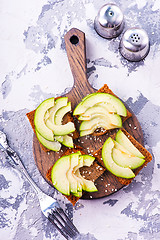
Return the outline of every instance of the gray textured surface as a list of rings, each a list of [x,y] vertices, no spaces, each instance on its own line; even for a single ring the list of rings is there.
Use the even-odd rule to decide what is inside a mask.
[[[160,25],[160,0],[115,0],[122,10],[125,16],[125,28],[139,26],[145,29],[149,35],[151,47],[150,52],[146,59],[138,63],[130,63],[120,55],[118,49],[121,35],[115,39],[109,40],[103,39],[96,34],[93,27],[94,18],[99,8],[106,2],[102,0],[77,0],[23,1],[1,0],[1,21],[0,28],[1,32],[0,43],[1,52],[0,61],[1,66],[0,77],[0,129],[6,133],[11,147],[15,149],[21,158],[33,179],[45,192],[56,196],[83,235],[78,239],[117,240],[160,240],[160,190],[159,186],[160,162],[160,99],[159,95],[160,87],[159,73],[160,53],[160,37],[159,33]],[[25,114],[36,107],[43,99],[53,96],[57,96],[69,91],[73,84],[73,80],[66,55],[64,41],[64,34],[72,27],[78,28],[86,33],[88,79],[91,84],[98,89],[106,82],[112,90],[123,99],[134,112],[140,121],[144,135],[145,147],[153,154],[153,161],[145,168],[141,172],[130,185],[109,197],[102,199],[90,201],[79,200],[75,208],[43,180],[35,165],[32,152],[32,131]],[[8,164],[5,155],[0,152],[0,235],[5,240],[18,240],[22,239],[29,240],[43,240],[52,239],[59,240],[64,239],[41,213],[38,200],[32,189],[22,176]]]

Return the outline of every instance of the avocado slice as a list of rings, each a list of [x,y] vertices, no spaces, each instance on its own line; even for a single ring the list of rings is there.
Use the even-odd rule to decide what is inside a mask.
[[[65,115],[67,113],[71,111],[71,102],[68,102],[67,105],[59,109],[56,113],[54,117],[54,120],[52,117],[52,122],[53,120],[56,125],[61,125],[62,123],[63,118]]]
[[[67,172],[67,178],[69,182],[70,186],[70,191],[73,195],[73,193],[77,193],[77,187],[78,189],[77,180],[74,176],[73,171],[74,167],[76,167],[78,165],[79,161],[79,153],[74,153],[68,156],[70,156],[70,167],[68,171]]]
[[[47,148],[53,151],[59,151],[61,147],[61,144],[59,142],[55,141],[50,141],[42,137],[36,129],[35,128],[36,135],[40,143]]]
[[[118,149],[119,150],[123,153],[124,153],[128,154],[132,156],[136,156],[134,155],[125,148],[120,144],[113,139],[112,139],[114,143],[114,148]]]
[[[145,158],[141,152],[135,147],[125,134],[120,130],[119,130],[116,135],[116,139],[115,137],[116,142],[117,142],[125,148],[132,154],[137,157],[141,158]]]
[[[79,157],[79,161],[78,165],[74,168],[74,174],[77,179],[79,185],[78,186],[78,191],[82,191],[82,189],[86,191],[92,192],[97,191],[97,189],[92,181],[87,180],[82,177],[79,171],[80,168],[84,166],[89,166],[87,167],[91,166],[95,159],[95,158],[89,155],[80,155]]]
[[[72,193],[73,196],[74,194],[74,196],[79,198],[82,197],[82,192],[78,192],[76,193]]]
[[[70,156],[64,156],[60,158],[59,158],[55,164],[54,165],[51,171],[51,179],[54,186],[58,191],[65,195],[70,195],[70,185],[67,177],[67,173],[70,168]]]
[[[105,142],[102,148],[102,157],[104,164],[106,167],[110,172],[118,177],[127,178],[134,178],[135,176],[134,172],[129,168],[127,167],[122,167],[116,164],[113,159],[112,155],[113,153],[114,143],[111,137],[109,137]]]
[[[96,187],[92,181],[85,179],[81,176],[79,169],[80,167],[87,166],[91,166],[91,165],[93,162],[95,158],[91,156],[87,155],[82,155],[80,156],[79,157],[79,167],[77,170],[76,168],[75,174],[82,182],[82,189],[85,191],[89,192],[93,192],[98,191]]]
[[[60,108],[55,112],[52,113],[51,117],[46,120],[46,126],[53,131],[54,135],[62,136],[66,135],[75,131],[75,127],[73,122],[69,122],[63,125],[61,125],[62,120],[64,116],[67,112],[71,110],[71,103],[69,103],[65,106]]]
[[[52,108],[48,109],[48,110],[45,115],[45,120],[46,122],[49,118],[52,122],[52,117],[54,120],[55,113],[56,115],[57,110],[67,105],[68,99],[68,97],[61,97],[55,100],[55,104]]]
[[[92,130],[93,133],[97,128],[103,127],[105,130],[112,129],[120,127],[122,127],[122,123],[121,118],[117,118],[117,125],[114,125],[110,122],[109,122],[107,118],[103,116],[99,117],[94,117],[90,120],[88,121],[82,121],[81,125],[80,123],[80,127],[79,129],[80,131],[85,130],[93,129]]]
[[[85,120],[89,120],[94,117],[98,115],[101,116],[105,116],[103,117],[109,118],[113,125],[117,125],[115,124],[114,123],[114,118],[116,121],[116,117],[120,118],[120,116],[116,114],[116,112],[110,111],[114,109],[109,110],[109,106],[113,106],[110,104],[101,104],[103,103],[95,105],[92,107],[87,109],[84,114],[80,115],[81,116],[77,119],[82,121]],[[109,105],[108,107],[106,106]]]
[[[83,182],[76,174],[76,172],[79,168],[83,167],[83,162],[82,158],[79,157],[78,161],[78,165],[74,167],[73,172],[74,176],[77,180],[77,185],[78,183],[77,187],[77,191],[79,192],[82,192]]]
[[[55,140],[61,143],[63,142],[63,136],[55,136]]]
[[[87,155],[83,155],[80,157],[83,157],[83,165],[86,166],[90,167],[93,163],[95,159],[93,156]]]
[[[92,181],[85,179],[82,177],[79,171],[79,168],[75,173],[76,176],[82,180],[83,184],[82,189],[85,191],[90,192],[94,192],[98,191],[96,187]]]
[[[81,137],[92,134],[94,131],[91,129],[87,130],[81,130],[80,133],[80,137]]]
[[[119,150],[115,148],[113,148],[112,156],[115,163],[122,167],[129,167],[131,169],[135,169],[141,166],[142,166],[145,161],[143,158],[135,157],[132,156],[123,152],[122,152]]]
[[[127,111],[124,105],[121,100],[120,100],[116,97],[110,94],[106,93],[94,93],[90,95],[89,95],[84,99],[81,100],[83,101],[79,104],[78,104],[73,113],[73,115],[80,115],[84,113],[85,113],[86,110],[91,107],[98,103],[109,103],[113,105],[116,110],[117,114],[121,115],[122,116],[127,116]]]
[[[83,116],[83,115],[78,118],[78,119],[83,121],[86,120],[89,122],[90,121],[94,118],[97,118],[95,117],[102,119],[106,122],[107,122],[112,125],[119,126],[117,127],[122,127],[122,121],[121,117],[117,114],[111,113],[113,114],[111,114],[107,112],[106,112],[104,108],[98,107],[97,108],[96,106],[91,108],[85,113],[89,112],[88,116]]]
[[[73,139],[71,136],[65,135],[63,137],[63,141],[61,143],[65,146],[70,148],[74,148]]]
[[[47,127],[44,120],[45,118],[45,114],[48,110],[49,109],[53,107],[54,105],[54,98],[50,98],[46,100],[41,103],[37,108],[35,112],[34,118],[34,122],[36,130],[37,130],[42,137],[50,141],[54,141],[54,135],[52,130]]]
[[[62,136],[66,135],[75,131],[75,127],[73,122],[69,122],[63,125],[56,125],[49,120],[47,120],[46,123],[46,125],[49,129],[53,131],[54,135]]]

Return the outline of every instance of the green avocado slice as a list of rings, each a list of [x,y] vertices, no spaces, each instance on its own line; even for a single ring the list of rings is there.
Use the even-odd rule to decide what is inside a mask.
[[[54,141],[54,135],[52,130],[47,127],[44,120],[45,118],[45,114],[48,110],[49,109],[53,107],[54,105],[54,98],[50,98],[46,100],[41,103],[37,108],[35,112],[34,118],[34,122],[36,130],[37,130],[42,137],[50,141]]]
[[[110,94],[106,93],[94,93],[90,95],[89,95],[84,99],[81,100],[83,101],[79,104],[78,104],[73,113],[73,115],[79,115],[84,114],[87,109],[94,106],[95,104],[100,103],[109,103],[113,105],[116,110],[117,114],[121,115],[122,116],[127,116],[127,111],[124,105],[121,100],[120,100],[116,97]]]
[[[66,97],[62,97],[55,100],[55,105],[46,112],[45,116],[45,120],[46,122],[49,118],[52,122],[52,117],[54,120],[55,113],[56,115],[57,110],[67,105],[68,98]]]
[[[123,152],[122,152],[119,150],[115,148],[113,148],[112,156],[115,163],[119,165],[119,166],[131,168],[129,169],[135,169],[141,166],[142,166],[145,161],[143,158],[135,157],[132,156]]]
[[[93,182],[82,177],[79,171],[79,168],[75,173],[75,175],[79,178],[80,178],[83,183],[82,189],[85,191],[90,192],[94,192],[98,191],[96,187]]]
[[[83,115],[78,118],[78,120],[86,121],[88,122],[92,120],[94,117],[94,119],[97,118],[101,118],[99,119],[103,120],[111,125],[116,125],[114,126],[122,127],[122,121],[121,117],[117,114],[112,113],[112,114],[107,112],[104,108],[98,107],[97,106],[90,108],[85,114],[87,115],[83,116]]]
[[[58,191],[65,195],[70,195],[70,185],[67,177],[67,173],[70,167],[70,157],[68,156],[64,156],[60,158],[59,158],[55,164],[54,165],[51,171],[51,179],[54,186]]]
[[[79,153],[74,153],[69,155],[70,159],[70,167],[68,171],[67,172],[67,178],[69,182],[70,186],[70,191],[73,195],[73,193],[77,193],[78,183],[77,185],[77,180],[74,175],[73,173],[73,169],[78,165],[79,161]]]
[[[91,166],[91,165],[93,162],[95,158],[91,156],[87,155],[83,155],[79,156],[79,167],[79,168],[76,169],[75,174],[82,182],[82,189],[85,191],[89,192],[93,192],[98,191],[96,187],[93,182],[82,177],[79,170],[80,168],[80,167],[85,166]]]
[[[59,109],[56,113],[54,117],[53,119],[52,117],[52,122],[53,120],[56,125],[61,125],[62,123],[63,118],[65,115],[67,113],[71,111],[71,102],[68,102],[67,105]]]
[[[120,127],[122,127],[122,123],[121,118],[117,118],[117,125],[113,125],[113,124],[109,122],[107,118],[103,116],[99,117],[94,117],[90,120],[88,121],[82,121],[81,125],[80,123],[80,127],[79,129],[80,131],[84,130],[88,130],[92,129],[92,133],[93,132],[98,128],[103,127],[105,130],[112,129]]]
[[[141,158],[145,158],[141,152],[135,147],[125,134],[120,130],[119,130],[116,135],[116,136],[115,140],[125,148],[132,154],[137,157]]]
[[[69,122],[63,125],[56,125],[50,121],[48,119],[46,122],[47,127],[53,131],[54,135],[62,136],[66,135],[75,131],[75,127],[73,122]]]
[[[82,192],[78,192],[76,193],[72,193],[73,196],[74,194],[74,196],[79,198],[82,197]]]
[[[115,113],[117,112],[115,110],[114,112],[111,104],[106,104],[108,103],[104,104],[100,103],[101,104],[97,104],[92,107],[88,108],[85,112],[84,114],[80,115],[81,116],[77,119],[82,121],[85,120],[89,120],[94,117],[98,115],[103,116],[107,118],[111,121],[112,121],[113,126],[114,125],[116,125],[116,123],[114,123],[114,118],[116,121],[117,115],[119,119],[121,117]]]
[[[71,105],[70,101],[67,105],[60,108],[55,112],[52,113],[51,117],[46,120],[46,126],[53,131],[54,135],[62,136],[66,135],[75,131],[75,127],[73,122],[69,122],[61,126],[62,120],[65,114],[71,110]]]
[[[118,177],[127,178],[134,178],[135,176],[134,172],[129,168],[127,167],[122,167],[116,164],[113,159],[112,155],[113,153],[114,143],[111,137],[109,137],[105,142],[102,148],[102,157],[104,164],[108,170],[109,171],[113,174],[117,176]]]
[[[61,147],[61,144],[59,142],[55,141],[51,141],[47,140],[41,136],[37,130],[35,128],[36,134],[36,135],[40,143],[47,148],[53,151],[59,151]]]
[[[64,134],[62,144],[65,146],[70,148],[74,148],[73,139],[71,136],[65,135]]]

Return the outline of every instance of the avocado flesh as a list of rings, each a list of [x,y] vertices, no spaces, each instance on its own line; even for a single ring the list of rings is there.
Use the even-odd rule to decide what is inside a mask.
[[[112,139],[114,143],[114,148],[118,149],[119,150],[123,153],[130,154],[128,155],[134,156],[136,155],[134,155],[125,148],[120,144],[114,140]]]
[[[113,140],[109,137],[104,144],[102,148],[102,157],[104,164],[106,167],[110,172],[118,177],[127,178],[134,178],[135,176],[134,172],[129,168],[125,167],[122,167],[116,164],[113,159],[112,156],[114,145],[114,144]]]
[[[55,140],[61,143],[63,142],[63,137],[65,136],[55,136]]]
[[[85,120],[89,120],[94,117],[96,116],[94,115],[100,115],[104,117],[110,119],[108,120],[113,122],[111,123],[116,126],[117,118],[119,119],[119,118],[121,119],[119,115],[118,115],[114,112],[110,112],[110,111],[106,106],[105,108],[105,104],[101,105],[98,105],[98,104],[86,110],[84,114],[80,115],[81,116],[77,119],[82,121]],[[107,104],[106,105],[107,107]]]
[[[67,106],[66,106],[59,108],[59,110],[56,109],[56,112],[53,111],[51,116],[46,121],[46,126],[51,130],[52,130],[54,135],[62,136],[66,135],[75,131],[75,127],[73,122],[69,122],[63,125],[61,125],[61,123],[63,117],[67,112],[71,110],[71,104],[69,103],[68,102]],[[60,125],[56,125],[55,122],[55,118],[59,120],[57,120],[60,124]],[[57,100],[59,100],[58,98]],[[60,107],[60,104],[59,105]]]
[[[90,167],[93,163],[95,159],[93,156],[87,155],[83,155],[80,157],[83,157],[83,165],[86,166]]]
[[[56,125],[49,120],[47,120],[46,123],[47,127],[53,131],[54,135],[62,136],[66,135],[75,131],[75,127],[73,122],[69,122],[63,125]]]
[[[89,180],[83,178],[80,173],[79,169],[80,167],[87,166],[91,166],[91,165],[93,162],[95,158],[91,156],[87,155],[83,155],[79,156],[79,168],[78,168],[75,169],[75,174],[82,182],[82,188],[84,191],[93,192],[98,191],[93,182]]]
[[[79,156],[79,163],[74,169],[74,174],[77,178],[77,180],[79,184],[79,188],[84,190],[85,191],[92,192],[97,191],[97,189],[92,181],[87,180],[82,177],[79,171],[80,168],[84,166],[89,166],[87,167],[91,166],[95,159],[94,157],[87,155],[83,155]]]
[[[138,157],[134,157],[119,150],[115,148],[113,148],[112,156],[115,163],[119,165],[120,166],[125,167],[129,167],[131,169],[135,169],[141,166],[142,166],[145,161],[144,159]]]
[[[82,192],[78,192],[76,193],[72,193],[73,196],[74,194],[74,196],[79,198],[82,197]]]
[[[127,111],[123,103],[116,97],[110,94],[106,93],[94,93],[89,96],[89,95],[79,104],[78,104],[73,113],[73,115],[80,115],[84,113],[89,108],[94,106],[95,104],[100,103],[109,103],[113,105],[116,110],[117,114],[118,114],[122,116],[127,116]]]
[[[67,178],[69,182],[70,186],[70,191],[73,195],[73,193],[77,193],[77,189],[78,187],[76,178],[74,176],[73,172],[74,166],[75,168],[78,164],[79,160],[79,154],[75,153],[74,153],[70,155],[70,167],[68,171],[67,172]]]
[[[69,182],[67,178],[67,173],[70,167],[70,157],[68,156],[64,156],[57,160],[57,161],[54,165],[51,172],[51,179],[54,186],[58,191],[65,195],[70,195],[70,186]]]
[[[65,115],[67,113],[71,111],[71,102],[70,102],[68,103],[67,104],[67,105],[59,109],[56,113],[54,117],[54,120],[52,117],[52,122],[53,120],[56,125],[61,125],[62,123],[63,118]]]
[[[98,191],[96,187],[92,181],[85,179],[82,177],[79,171],[79,168],[75,173],[76,176],[82,180],[83,184],[82,189],[85,191],[90,192],[94,192]]]
[[[73,172],[74,176],[77,180],[77,184],[78,184],[77,190],[78,192],[82,192],[83,181],[76,175],[76,171],[80,168],[83,167],[83,162],[82,157],[81,159],[79,155],[78,165],[74,167]]]
[[[100,112],[94,112],[90,117],[86,116],[87,117],[80,116],[78,119],[78,120],[87,121],[89,122],[90,121],[94,118],[98,118],[102,119],[112,125],[119,126],[117,127],[122,127],[122,122],[121,117],[117,114],[112,113],[114,114],[112,114],[105,112],[104,113]]]
[[[116,142],[117,142],[125,148],[132,154],[137,157],[142,158],[144,158],[143,154],[135,147],[124,133],[120,130],[119,130],[116,135],[116,139],[115,137]]]
[[[47,140],[41,136],[37,130],[35,128],[36,135],[39,141],[42,145],[48,149],[52,150],[53,151],[59,151],[61,147],[61,144],[59,142],[55,141],[51,141]]]
[[[101,117],[97,117],[90,119],[92,120],[86,121],[82,121],[82,122],[80,125],[79,131],[86,130],[92,129],[93,133],[97,128],[103,127],[106,130],[115,128],[120,127],[122,127],[122,122],[120,117],[119,122],[117,120],[117,125],[114,125],[110,122],[108,122],[108,119],[102,116]]]
[[[60,97],[62,98],[57,98],[59,99],[55,100],[55,104],[52,108],[48,109],[48,110],[45,115],[45,120],[46,122],[49,118],[52,122],[52,117],[54,120],[55,113],[56,115],[57,110],[67,105],[68,98],[66,97]]]
[[[74,148],[73,139],[71,136],[65,135],[63,137],[63,141],[61,143],[65,146],[70,148]]]
[[[54,106],[54,98],[50,98],[44,101],[37,107],[36,112],[35,110],[34,121],[35,127],[37,131],[41,136],[47,140],[52,141],[54,141],[54,136],[53,131],[46,126],[44,119],[45,117],[44,118],[46,111],[47,113],[47,110]]]

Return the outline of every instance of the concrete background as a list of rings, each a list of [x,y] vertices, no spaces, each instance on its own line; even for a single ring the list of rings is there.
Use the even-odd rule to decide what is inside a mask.
[[[125,28],[139,26],[146,30],[150,39],[150,51],[145,60],[138,63],[130,63],[121,56],[118,50],[120,40],[123,35],[111,40],[106,40],[97,35],[93,26],[94,19],[100,7],[107,2],[102,0],[49,0],[22,1],[18,0],[1,0],[0,5],[0,51],[0,129],[6,133],[11,147],[15,149],[24,163],[29,173],[37,184],[47,193],[56,196],[79,230],[82,234],[78,239],[117,240],[160,240],[160,190],[159,186],[160,172],[160,81],[159,77],[160,61],[160,0],[113,0],[121,9],[125,17]],[[70,90],[73,84],[73,80],[66,55],[64,43],[64,34],[73,27],[78,28],[86,33],[87,61],[88,79],[91,85],[98,89],[105,83],[122,99],[126,102],[136,115],[143,129],[145,146],[153,155],[153,161],[134,179],[133,183],[109,197],[92,201],[80,200],[74,207],[43,180],[35,165],[32,152],[32,139],[33,133],[25,114],[36,107],[43,100],[52,96],[58,96]],[[17,170],[13,169],[7,162],[5,155],[0,152],[0,235],[3,240],[45,240],[52,239],[59,240],[64,239],[41,213],[38,199],[30,186]]]

